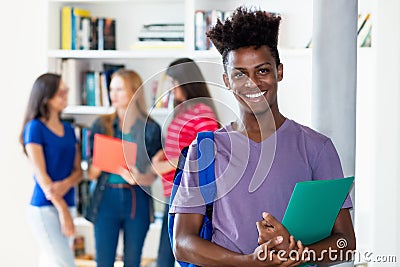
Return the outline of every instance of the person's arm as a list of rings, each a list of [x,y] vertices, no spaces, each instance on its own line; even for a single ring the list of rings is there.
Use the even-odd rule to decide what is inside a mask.
[[[73,222],[72,216],[70,213],[69,208],[67,204],[63,198],[58,195],[50,193],[53,182],[49,176],[46,170],[46,164],[43,152],[43,149],[41,145],[32,143],[25,145],[28,157],[33,164],[35,174],[37,181],[39,185],[42,189],[45,194],[46,198],[51,201],[57,210],[59,214],[60,221],[63,234],[67,236],[71,236],[75,233],[75,228]]]
[[[60,181],[53,182],[52,186],[50,188],[50,194],[55,194],[61,197],[63,197],[70,189],[81,181],[83,177],[82,175],[82,171],[80,163],[81,162],[79,146],[77,144],[76,146],[76,152],[73,169],[70,175],[64,179]]]
[[[152,172],[158,175],[161,175],[169,172],[175,170],[178,163],[178,158],[169,159],[165,159],[165,155],[163,150],[162,149],[157,152],[155,156],[152,157]]]
[[[291,266],[291,262],[284,263],[278,259],[277,255],[270,253],[269,254],[270,248],[274,247],[282,242],[282,237],[276,237],[259,246],[255,249],[254,253],[245,255],[233,252],[220,246],[199,237],[198,234],[201,227],[204,215],[198,214],[177,213],[174,220],[173,239],[174,248],[172,249],[177,260],[187,262],[206,267],[209,266],[246,266]],[[300,248],[297,253],[301,253],[304,249],[300,243]]]
[[[93,123],[90,129],[90,134],[88,139],[90,150],[90,155],[88,160],[89,164],[88,169],[88,176],[89,180],[97,180],[103,172],[98,168],[92,165],[90,157],[93,156],[94,144],[94,137],[97,133],[102,134],[106,133],[105,132],[101,117],[98,117]]]
[[[129,171],[127,168],[121,166],[121,167],[118,174],[128,183],[132,185],[149,186],[154,182],[157,177],[154,173],[150,170],[145,173],[141,173],[136,167],[131,167]]]
[[[91,180],[97,180],[100,175],[101,175],[102,171],[98,168],[92,165],[90,165],[88,169],[88,178]]]
[[[311,257],[309,261],[317,263],[325,263],[341,261],[347,261],[351,260],[351,255],[346,259],[347,251],[355,250],[356,244],[354,231],[349,211],[347,208],[343,208],[339,213],[332,230],[331,235],[327,238],[313,244],[308,245]],[[279,235],[286,237],[290,234],[284,226],[271,215],[267,213],[263,213],[263,220],[256,223],[259,231],[259,244],[276,236]],[[279,247],[278,249],[287,250],[288,245],[283,241],[284,246]],[[342,254],[344,256],[340,258]]]
[[[328,238],[324,239],[319,242],[309,245],[310,250],[316,252],[315,262],[320,263],[332,262],[339,261],[348,261],[352,260],[352,253],[348,254],[346,252],[355,250],[356,246],[356,242],[355,235],[351,218],[349,211],[346,207],[340,210],[340,211],[333,227],[331,234]],[[331,255],[329,255],[329,251],[331,251]],[[343,255],[342,259],[339,255]],[[346,255],[349,256],[347,259]],[[311,260],[314,262],[314,259]]]

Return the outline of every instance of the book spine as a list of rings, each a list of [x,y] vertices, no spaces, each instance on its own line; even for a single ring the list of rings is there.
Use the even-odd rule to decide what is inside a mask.
[[[364,47],[372,45],[370,44],[371,36],[370,38],[371,33],[371,29],[372,27],[371,23],[370,14],[368,13],[365,17],[361,24],[359,26],[357,40],[357,46],[360,47]]]
[[[205,12],[201,10],[199,10],[195,12],[195,50],[206,50],[207,48],[205,32],[206,32],[206,23]]]
[[[98,43],[98,50],[104,50],[104,18],[98,18],[97,25]]]
[[[95,71],[94,73],[95,85],[95,92],[94,90],[95,96],[95,106],[101,106],[101,92],[100,77],[100,73],[99,71]]]
[[[93,50],[97,50],[98,48],[98,18],[95,17],[91,17],[90,22],[90,49]]]
[[[68,6],[64,6],[61,10],[61,49],[66,50],[71,50],[72,48],[72,7]]]
[[[95,72],[93,71],[87,71],[85,75],[85,104],[88,106],[95,106],[96,104],[95,99],[96,99],[95,95],[96,93],[96,89]]]
[[[116,23],[115,19],[111,18],[105,18],[104,21],[103,35],[104,45],[104,50],[116,50]]]
[[[80,32],[80,38],[81,40],[80,45],[81,43],[80,49],[83,50],[89,50],[90,48],[90,18],[88,17],[83,17],[81,21]]]
[[[77,48],[77,24],[77,17],[75,15],[75,11],[73,6],[71,9],[71,48],[72,50],[76,50]]]
[[[101,106],[105,106],[109,107],[110,105],[109,90],[108,92],[107,77],[105,71],[102,71],[100,74],[100,88],[101,102]]]

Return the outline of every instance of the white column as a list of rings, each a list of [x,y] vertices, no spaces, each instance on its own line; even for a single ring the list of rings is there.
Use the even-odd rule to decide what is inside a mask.
[[[335,145],[341,160],[345,176],[351,176],[355,174],[355,140],[356,118],[356,100],[357,44],[356,40],[357,24],[357,0],[314,0],[313,44],[312,87],[312,112],[311,119],[313,128],[330,137]],[[352,263],[344,263],[340,266],[352,266]],[[354,192],[352,192],[353,205],[354,203]]]
[[[355,161],[355,137],[356,83],[356,59],[357,49],[356,45],[357,17],[357,0],[314,0],[314,19],[313,42],[313,63],[312,72],[313,76],[312,101],[312,126],[318,130],[332,138],[340,156],[345,174],[347,176],[354,175]]]

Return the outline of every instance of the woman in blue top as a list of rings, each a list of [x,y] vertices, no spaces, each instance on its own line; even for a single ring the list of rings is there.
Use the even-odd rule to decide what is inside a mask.
[[[151,159],[162,146],[161,141],[161,128],[157,123],[147,116],[143,91],[139,89],[143,83],[140,77],[134,70],[120,69],[113,74],[110,85],[110,98],[112,105],[116,109],[115,113],[98,118],[92,126],[90,142],[93,149],[94,135],[98,133],[119,138],[137,143],[137,151],[136,164],[128,169],[121,167],[118,174],[103,172],[92,165],[89,169],[89,178],[96,180],[96,186],[92,196],[86,218],[94,223],[96,255],[97,267],[110,267],[114,266],[120,229],[123,230],[123,242],[124,266],[129,267],[135,266],[139,267],[144,242],[153,213],[153,203],[149,192],[151,184],[157,176],[151,172]]]
[[[20,141],[26,154],[33,165],[35,184],[29,207],[29,221],[40,247],[41,255],[39,266],[75,266],[74,259],[69,239],[74,233],[73,214],[75,214],[75,194],[74,187],[82,178],[80,166],[80,155],[74,130],[69,123],[61,121],[60,114],[67,104],[68,89],[58,74],[47,73],[38,77],[34,83],[23,123],[23,129],[20,136]]]

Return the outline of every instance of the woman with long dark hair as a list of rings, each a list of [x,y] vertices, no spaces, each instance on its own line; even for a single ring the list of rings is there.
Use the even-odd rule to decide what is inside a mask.
[[[166,201],[160,240],[157,263],[157,267],[173,267],[175,261],[170,244],[168,234],[168,226],[167,222],[168,216],[168,205],[171,192],[176,165],[182,148],[189,145],[195,139],[198,132],[205,131],[216,131],[219,127],[216,110],[210,94],[208,88],[207,84],[199,67],[191,58],[181,58],[171,62],[166,72],[167,77],[171,84],[174,98],[174,117],[167,129],[164,150],[160,150],[152,160],[154,171],[162,176],[163,191]]]
[[[73,236],[74,232],[73,216],[76,212],[74,186],[81,180],[80,155],[74,129],[70,124],[61,120],[60,115],[62,111],[67,105],[68,88],[61,79],[60,74],[46,73],[37,78],[33,85],[23,123],[23,128],[20,135],[20,142],[26,155],[32,163],[34,172],[33,176],[35,183],[28,211],[29,221],[40,248],[41,256],[38,266],[75,266],[73,254],[69,237]]]

